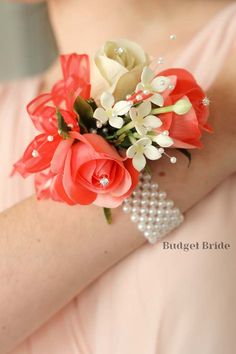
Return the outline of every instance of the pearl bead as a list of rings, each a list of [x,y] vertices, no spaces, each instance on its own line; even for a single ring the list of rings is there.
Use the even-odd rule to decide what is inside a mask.
[[[127,94],[126,96],[126,100],[129,100],[131,98],[131,94]]]
[[[54,139],[55,138],[51,135],[50,134],[47,138],[48,142],[52,142]]]
[[[32,151],[32,157],[37,158],[39,155],[38,151],[35,149]]]
[[[158,201],[156,200],[150,200],[150,203],[149,203],[151,207],[157,206],[158,205]]]
[[[169,40],[175,40],[176,38],[176,34],[171,34],[169,38],[171,39]]]
[[[135,223],[138,222],[139,218],[138,215],[134,214],[132,214],[131,217],[131,221]]]
[[[148,231],[152,230],[153,226],[152,224],[148,224],[146,227],[146,228]]]
[[[149,204],[148,200],[144,200],[146,199],[142,200],[141,201],[141,205],[143,206],[147,206]]]
[[[151,190],[156,191],[154,190],[158,189],[158,184],[156,183],[152,183],[151,186]]]
[[[123,210],[126,214],[127,213],[131,212],[131,207],[127,205],[125,205],[123,206]]]
[[[141,204],[139,203],[141,202],[137,199],[133,199],[132,202],[134,206],[137,205]]]
[[[123,206],[123,211],[127,213],[131,212],[131,221],[138,224],[138,229],[142,232],[149,243],[154,243],[169,232],[174,228],[180,225],[183,220],[183,216],[178,208],[175,208],[172,200],[166,199],[166,193],[163,191],[158,192],[158,185],[155,183],[151,183],[151,177],[147,174],[141,172],[139,185],[129,198],[124,201]]]
[[[108,129],[107,128],[103,128],[102,131],[105,135],[108,131]]]
[[[133,197],[140,197],[141,195],[141,191],[137,190],[135,190],[132,194]]]
[[[132,204],[132,201],[130,199],[126,199],[123,201],[123,205],[128,205]]]
[[[144,224],[140,223],[138,224],[138,228],[142,233],[145,229],[146,227]]]
[[[142,215],[143,216],[140,216],[139,220],[141,221],[139,222],[145,223],[147,221],[147,217]]]
[[[163,148],[159,148],[158,150],[162,155],[164,153],[164,149]]]
[[[102,122],[98,121],[96,123],[97,128],[102,128],[103,125]]]
[[[180,213],[179,209],[178,208],[174,208],[173,210],[172,208],[172,213],[175,215],[179,215]]]
[[[175,203],[171,200],[167,200],[166,203],[167,208],[172,208],[174,204]]]
[[[142,189],[144,190],[148,190],[150,188],[150,184],[148,183],[142,183]],[[139,183],[140,183],[140,182],[139,181]]]
[[[148,191],[144,191],[141,193],[143,198],[148,198],[149,196],[149,192]]]
[[[162,208],[166,205],[165,204],[163,201],[159,201],[158,203],[158,207],[161,208]]]
[[[157,240],[155,236],[154,237],[150,237],[149,239],[149,243],[154,244],[158,241]]]
[[[133,208],[132,206],[132,213],[138,213],[139,209],[139,208],[134,206]]]
[[[146,89],[142,92],[146,95],[150,94],[150,91]]]
[[[144,98],[140,95],[136,95],[136,100],[139,101],[143,99]]]
[[[175,164],[177,162],[177,158],[175,157],[171,157],[170,160],[171,163]]]
[[[163,200],[164,199],[166,198],[166,192],[162,191],[163,192],[159,192],[159,199]]]
[[[156,213],[156,209],[149,209],[149,214],[151,215],[155,215]]]
[[[157,212],[157,214],[159,217],[163,215],[164,213],[162,209],[158,209]]]
[[[158,196],[158,192],[151,192],[150,196],[151,196],[152,199],[156,199]]]
[[[157,63],[159,64],[163,64],[164,62],[164,61],[163,57],[159,57]]]
[[[151,175],[150,174],[146,174],[142,177],[144,181],[150,181],[151,179]]]
[[[91,128],[90,131],[90,133],[95,134],[97,134],[97,130],[93,128]]]

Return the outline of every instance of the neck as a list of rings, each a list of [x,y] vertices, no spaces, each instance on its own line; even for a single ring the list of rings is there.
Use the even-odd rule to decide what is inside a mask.
[[[187,37],[191,38],[195,32],[201,28],[214,14],[230,2],[221,0],[217,1],[209,0],[178,0],[178,2],[171,0],[148,0],[144,1],[128,0],[100,0],[98,5],[92,0],[83,1],[73,0],[50,0],[49,5],[52,20],[60,47],[62,52],[69,52],[73,51],[84,52],[91,54],[107,39],[120,38],[127,38],[136,41],[145,46],[147,50],[152,50],[156,47],[150,48],[154,43],[161,42],[169,34],[173,32],[180,36],[181,40]]]
[[[142,1],[130,0],[100,0],[98,5],[92,0],[87,0],[86,2],[75,0],[49,0],[49,9],[53,25],[61,53],[69,53],[73,52],[84,53],[94,56],[95,52],[99,49],[104,42],[110,39],[125,38],[132,40],[140,44],[146,51],[154,56],[169,56],[170,61],[176,56],[202,27],[218,12],[233,1],[224,0],[178,0],[177,5],[175,0],[146,0]],[[59,66],[55,66],[46,76],[44,89],[47,89],[60,75]],[[170,47],[169,35],[175,32],[177,39]]]

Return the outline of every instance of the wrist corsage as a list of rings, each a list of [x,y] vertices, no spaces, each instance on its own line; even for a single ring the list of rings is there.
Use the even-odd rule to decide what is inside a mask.
[[[150,170],[148,166],[148,160],[158,160],[165,156],[169,158],[171,163],[176,163],[176,157],[166,153],[166,149],[179,149],[189,157],[189,149],[200,148],[202,132],[212,130],[207,122],[209,111],[208,107],[209,101],[204,92],[190,73],[186,70],[173,68],[156,73],[154,66],[155,62],[135,43],[125,40],[114,42],[107,42],[97,54],[94,60],[104,82],[104,89],[100,96],[91,93],[90,70],[90,61],[87,55],[70,54],[60,56],[63,79],[53,86],[51,92],[42,94],[28,104],[27,111],[35,127],[40,132],[27,147],[21,159],[15,164],[13,173],[17,171],[24,177],[35,174],[35,188],[38,199],[48,199],[73,205],[86,205],[92,203],[104,208],[107,221],[111,221],[111,208],[115,208],[123,204],[123,210],[131,213],[131,218],[138,226],[148,240],[152,243],[175,227],[179,225],[183,218],[180,212],[166,196],[165,192],[159,192],[157,184],[151,182]]]

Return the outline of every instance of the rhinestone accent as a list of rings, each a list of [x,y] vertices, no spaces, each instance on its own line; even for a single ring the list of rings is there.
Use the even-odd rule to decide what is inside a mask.
[[[202,100],[202,104],[205,106],[209,106],[210,102],[210,101],[208,97],[206,97]]]
[[[171,231],[177,227],[183,222],[184,218],[179,209],[174,206],[174,202],[168,198],[164,191],[159,191],[159,185],[151,182],[151,176],[146,173],[140,173],[140,181],[132,195],[123,202],[123,212],[131,214],[131,221],[137,224],[138,229],[142,232],[149,243],[154,244],[163,237],[167,235]]]
[[[124,50],[124,48],[120,47],[115,49],[115,53],[119,55],[123,54]]]
[[[106,187],[109,183],[109,179],[106,177],[102,177],[99,182],[100,182],[100,184],[104,187]]]

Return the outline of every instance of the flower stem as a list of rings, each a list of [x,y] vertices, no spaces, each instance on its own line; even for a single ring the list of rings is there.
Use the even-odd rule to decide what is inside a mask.
[[[158,114],[172,112],[174,107],[174,105],[170,105],[172,106],[168,106],[154,109],[151,111],[151,114]]]
[[[134,124],[133,121],[130,121],[130,122],[117,131],[116,134],[118,136],[129,130],[132,130],[130,129],[134,128]]]

